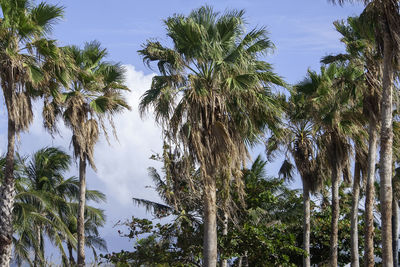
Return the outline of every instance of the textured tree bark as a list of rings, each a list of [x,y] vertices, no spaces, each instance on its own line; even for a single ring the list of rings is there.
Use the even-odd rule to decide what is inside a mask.
[[[392,225],[391,220],[392,214],[392,146],[393,142],[392,121],[392,96],[393,74],[393,51],[388,29],[386,29],[383,35],[384,47],[383,70],[383,89],[381,105],[381,126],[380,159],[380,196],[382,220],[382,259],[383,267],[393,267],[392,235]]]
[[[353,188],[352,195],[351,221],[351,267],[359,267],[359,258],[358,225],[358,212],[359,206],[360,184],[360,179],[361,171],[359,159],[356,154],[354,170]]]
[[[209,179],[206,182],[204,196],[204,229],[203,252],[203,267],[217,267],[217,221],[216,214],[217,210],[216,203],[216,184],[213,179]]]
[[[332,213],[331,230],[330,247],[331,245],[330,252],[330,260],[331,266],[338,266],[338,233],[339,211],[339,184],[341,169],[338,163],[333,164],[332,177]]]
[[[4,181],[0,188],[0,267],[8,267],[10,263],[12,250],[12,236],[13,232],[12,215],[14,203],[15,195],[14,165],[15,139],[16,130],[15,126],[15,122],[8,118],[8,142],[4,177]],[[7,105],[8,113],[13,112],[9,109],[12,109],[12,104],[6,101]]]
[[[223,227],[222,234],[223,236],[227,236],[228,232],[228,216],[227,212],[224,212],[224,216]],[[222,259],[221,262],[221,267],[228,267],[228,263],[227,259]]]
[[[373,244],[374,236],[374,220],[373,215],[375,192],[375,167],[376,163],[377,143],[377,123],[374,118],[370,118],[369,123],[369,140],[368,163],[367,175],[366,184],[365,211],[365,243],[364,266],[367,267],[374,267],[374,248]]]
[[[36,227],[38,242],[38,249],[35,254],[34,261],[34,267],[40,266],[44,265],[42,263],[42,248],[43,244],[41,243],[42,241],[42,231],[40,226],[38,226]]]
[[[303,183],[303,234],[303,249],[306,253],[306,254],[303,258],[303,267],[310,267],[310,215],[310,194],[309,189],[307,184],[304,180]]]
[[[393,197],[392,208],[392,240],[393,258],[394,266],[397,267],[398,267],[398,253],[399,245],[398,247],[399,235],[399,217],[398,219],[399,213],[399,208],[398,201],[394,198]]]
[[[78,255],[78,267],[85,266],[85,234],[84,232],[85,228],[84,221],[85,223],[84,213],[85,215],[86,187],[86,160],[81,158],[80,157],[79,166],[79,179],[80,183],[79,202],[79,207],[77,223],[77,231],[78,247],[77,251]]]

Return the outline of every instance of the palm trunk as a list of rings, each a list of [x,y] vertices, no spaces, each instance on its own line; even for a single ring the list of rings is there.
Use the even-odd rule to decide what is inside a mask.
[[[79,207],[77,223],[77,231],[78,247],[77,251],[78,255],[78,267],[85,266],[85,224],[84,226],[85,218],[84,219],[85,212],[86,190],[86,160],[80,157],[79,166],[79,179],[80,183],[79,184],[80,188],[79,197]]]
[[[227,212],[224,212],[224,216],[223,227],[222,234],[223,236],[227,236],[228,232],[228,216]],[[222,259],[221,262],[221,267],[228,267],[228,263],[227,259]]]
[[[374,255],[374,219],[373,215],[375,192],[375,170],[377,147],[377,123],[375,119],[371,117],[369,121],[369,141],[368,162],[366,191],[365,204],[365,248],[364,261],[365,267],[373,267],[375,262]]]
[[[245,267],[249,267],[248,252],[246,249],[245,254],[243,258],[243,263],[244,261],[243,266]]]
[[[37,234],[38,244],[37,250],[35,254],[34,261],[34,267],[40,266],[44,265],[42,263],[42,258],[43,247],[42,240],[41,227],[38,225],[36,228]]]
[[[0,267],[8,267],[10,263],[12,250],[12,238],[13,230],[12,217],[15,195],[14,164],[15,140],[16,129],[14,121],[10,119],[10,115],[9,115],[8,122],[8,143],[5,168],[4,179],[3,183],[0,188]],[[12,111],[12,104],[6,100],[8,112],[10,114]]]
[[[392,225],[391,220],[392,214],[392,146],[393,142],[392,119],[392,96],[393,74],[393,51],[388,30],[386,29],[383,36],[384,42],[383,75],[383,90],[381,106],[382,112],[381,132],[380,153],[380,196],[382,220],[382,257],[383,267],[393,267],[392,235]]]
[[[341,168],[339,167],[338,163],[333,164],[332,177],[332,219],[331,223],[330,254],[330,258],[331,266],[334,267],[338,266],[338,233],[339,211],[339,177],[341,172]]]
[[[398,201],[394,198],[393,197],[392,210],[392,240],[393,258],[394,266],[397,267],[398,265],[398,253],[399,245],[398,247],[399,231],[399,217],[398,219],[399,213],[399,208]]]
[[[236,266],[241,267],[242,267],[243,256],[241,256],[240,258],[239,256],[238,265]]]
[[[69,266],[74,266],[75,264],[75,260],[73,254],[73,248],[71,243],[69,242],[71,241],[67,241],[67,247],[69,254]]]
[[[360,184],[360,180],[361,170],[360,166],[359,157],[356,155],[354,171],[353,189],[352,196],[351,222],[351,267],[359,267],[359,255],[358,234],[358,212],[359,206]]]
[[[309,188],[306,181],[303,181],[303,249],[306,253],[306,254],[303,258],[303,267],[310,267],[310,215],[310,195]]]
[[[203,267],[217,267],[217,232],[216,213],[217,209],[216,204],[216,184],[214,180],[209,178],[209,181],[206,181],[204,196],[204,229],[203,252]]]

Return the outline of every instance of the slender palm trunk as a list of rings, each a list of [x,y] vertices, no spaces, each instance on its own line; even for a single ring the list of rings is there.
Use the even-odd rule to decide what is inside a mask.
[[[238,263],[237,267],[242,267],[243,256],[239,257]]]
[[[69,254],[69,266],[74,266],[75,264],[75,260],[73,254],[73,248],[71,243],[69,242],[71,241],[67,241],[67,247]]]
[[[84,232],[85,228],[84,221],[85,223],[84,213],[85,215],[86,187],[86,159],[82,159],[80,156],[79,167],[79,179],[80,183],[79,184],[80,188],[79,197],[79,207],[77,225],[77,229],[78,247],[77,251],[78,255],[78,266],[80,267],[85,265],[85,234]]]
[[[374,238],[374,219],[373,215],[375,192],[375,167],[376,163],[377,143],[377,122],[372,116],[369,121],[369,140],[368,163],[367,175],[366,184],[365,211],[365,246],[364,263],[365,267],[373,267],[375,262],[374,255],[374,246],[373,242]]]
[[[227,212],[224,211],[224,217],[222,233],[223,236],[227,236],[228,232],[228,216]],[[228,267],[228,263],[227,259],[222,259],[221,262],[221,267]]]
[[[359,206],[360,184],[360,180],[361,170],[360,166],[359,157],[356,155],[354,170],[354,175],[353,186],[352,197],[351,220],[351,267],[359,267],[359,258],[358,225],[358,212]]]
[[[333,164],[332,177],[332,217],[331,226],[330,253],[330,257],[331,266],[334,267],[338,266],[338,233],[339,211],[339,184],[341,169],[337,162]]]
[[[38,244],[37,250],[35,254],[34,261],[34,267],[40,266],[44,265],[42,263],[43,250],[42,237],[42,231],[40,226],[38,225],[36,228],[37,236],[37,240]]]
[[[399,217],[398,219],[399,213],[399,206],[398,201],[394,198],[393,197],[392,210],[392,241],[393,257],[394,267],[397,267],[398,265],[398,253],[399,245],[398,247],[399,235]]]
[[[380,155],[380,196],[382,220],[382,257],[383,267],[393,267],[392,235],[392,222],[391,224],[392,212],[392,146],[393,142],[392,115],[392,97],[393,75],[393,51],[391,41],[388,30],[386,29],[383,36],[384,42],[383,75],[383,90],[381,106],[382,114],[381,130]]]
[[[303,181],[303,249],[306,253],[306,254],[303,258],[303,267],[310,267],[310,215],[310,192],[307,182]]]
[[[0,188],[0,267],[8,267],[10,263],[12,250],[12,236],[13,232],[12,217],[15,195],[14,164],[15,140],[16,129],[14,121],[10,119],[10,115],[9,114],[8,123],[8,142],[4,177],[4,181]],[[11,99],[11,95],[8,97],[4,89],[8,114],[13,113]]]
[[[245,267],[249,267],[248,252],[246,249],[243,259],[243,266]]]
[[[203,267],[217,267],[217,222],[216,214],[217,210],[216,203],[216,182],[212,179],[208,179],[205,186],[204,201],[204,229],[203,252]]]

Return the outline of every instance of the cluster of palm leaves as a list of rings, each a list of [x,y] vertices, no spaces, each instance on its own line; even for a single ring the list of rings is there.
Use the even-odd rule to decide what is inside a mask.
[[[371,267],[375,261],[373,244],[376,150],[380,147],[379,167],[380,203],[382,232],[383,266],[392,266],[397,257],[392,248],[393,234],[392,215],[398,208],[393,202],[393,168],[400,160],[399,138],[392,129],[399,129],[398,113],[393,102],[394,89],[399,79],[400,19],[398,0],[365,0],[365,9],[359,17],[334,24],[346,46],[346,53],[325,57],[320,72],[309,70],[305,79],[293,87],[288,86],[264,58],[274,47],[263,27],[246,30],[244,12],[235,10],[218,13],[208,6],[194,10],[187,16],[177,14],[164,21],[172,49],[155,40],[145,43],[139,53],[150,67],[156,63],[160,75],[154,76],[151,88],[143,95],[139,107],[142,114],[151,111],[163,130],[165,185],[158,179],[167,206],[158,206],[160,212],[180,212],[195,206],[203,222],[203,265],[215,267],[218,261],[217,216],[220,210],[223,215],[223,235],[227,233],[228,218],[234,221],[237,210],[245,207],[244,198],[243,170],[249,157],[248,148],[264,141],[268,133],[267,154],[271,159],[276,150],[284,150],[285,160],[280,173],[290,179],[293,167],[297,168],[303,183],[304,216],[303,231],[304,266],[310,266],[310,194],[317,191],[326,180],[331,186],[331,215],[330,266],[338,266],[338,228],[340,209],[339,189],[342,181],[349,183],[353,175],[352,234],[352,266],[359,266],[357,222],[361,180],[365,181],[365,219],[366,225],[364,262]],[[44,260],[44,234],[59,247],[65,260],[62,243],[66,241],[70,256],[69,264],[73,264],[72,248],[77,248],[77,266],[85,265],[85,241],[92,240],[95,244],[98,236],[96,225],[102,224],[103,216],[87,207],[86,198],[101,200],[101,195],[92,195],[86,188],[86,164],[95,170],[94,147],[102,132],[108,138],[108,125],[115,136],[112,115],[130,108],[124,98],[124,68],[104,60],[108,52],[97,42],[89,42],[82,48],[76,46],[60,47],[49,36],[54,23],[63,16],[63,7],[42,3],[35,5],[29,0],[0,0],[2,15],[0,19],[0,80],[8,116],[8,143],[0,192],[0,266],[9,266],[13,240],[19,258],[29,260],[29,249],[35,250],[35,264],[40,265]],[[73,156],[79,161],[79,180],[61,178],[68,164],[59,162],[42,170],[37,165],[46,164],[39,156],[26,165],[21,158],[21,170],[15,156],[15,143],[17,134],[28,129],[33,119],[32,99],[43,99],[44,128],[57,135],[57,125],[60,120],[72,131]],[[275,86],[287,87],[290,98],[272,91]],[[233,195],[242,201],[242,207],[233,201]],[[136,199],[139,204],[152,205],[144,200]],[[27,220],[35,221],[34,227],[25,224]],[[86,239],[85,230],[93,235]],[[53,153],[50,148],[40,153]],[[350,172],[354,161],[354,175]]]
[[[204,230],[203,247],[203,266],[216,266],[218,257],[217,248],[217,210],[222,209],[232,219],[229,188],[233,183],[240,194],[242,188],[240,167],[245,165],[248,146],[261,140],[268,129],[272,134],[267,143],[267,153],[270,157],[278,149],[285,151],[285,160],[280,172],[288,177],[292,174],[292,158],[302,179],[304,199],[304,266],[310,266],[310,193],[315,192],[323,182],[328,180],[331,185],[331,207],[332,213],[330,266],[338,266],[338,229],[340,205],[339,188],[342,181],[351,183],[351,162],[354,154],[354,183],[352,226],[352,266],[359,266],[358,235],[357,225],[361,178],[366,181],[366,205],[365,262],[370,266],[374,265],[373,236],[374,183],[378,130],[381,129],[380,152],[380,196],[383,239],[383,253],[382,258],[384,266],[393,266],[392,235],[392,165],[398,161],[393,143],[393,128],[397,124],[392,115],[392,94],[399,72],[398,64],[400,24],[399,6],[397,1],[366,1],[367,6],[359,18],[351,18],[346,22],[335,22],[338,32],[342,34],[347,53],[325,57],[319,73],[309,70],[304,81],[290,88],[273,72],[271,66],[260,58],[272,48],[264,29],[254,29],[246,33],[243,26],[243,11],[233,11],[219,15],[208,6],[195,10],[187,16],[176,15],[165,20],[166,29],[174,48],[167,47],[156,41],[148,41],[139,52],[146,63],[156,62],[160,75],[154,77],[151,87],[143,96],[140,106],[144,112],[151,107],[157,121],[163,129],[165,141],[181,154],[190,158],[199,169],[198,178],[201,182]],[[290,96],[286,102],[282,96],[270,92],[273,84],[289,88]],[[187,176],[188,183],[193,182],[193,176]]]
[[[95,170],[93,155],[94,147],[102,131],[107,137],[107,124],[113,127],[112,116],[116,113],[129,108],[121,92],[128,90],[124,83],[124,70],[120,65],[105,61],[108,52],[96,41],[88,43],[82,48],[75,46],[59,47],[56,40],[50,39],[50,33],[55,23],[62,18],[64,11],[63,7],[43,2],[36,4],[29,0],[1,0],[0,4],[2,17],[0,19],[0,80],[8,116],[8,138],[7,153],[5,157],[4,177],[0,190],[0,266],[8,266],[11,258],[13,233],[13,212],[17,194],[16,173],[14,169],[16,136],[22,131],[26,131],[33,120],[32,99],[39,99],[43,101],[43,112],[44,126],[53,134],[57,134],[57,124],[61,119],[72,132],[72,141],[74,156],[79,162],[79,202],[77,216],[78,265],[83,266],[85,261],[85,216],[86,186],[85,174],[87,162]]]
[[[17,155],[15,166],[16,192],[13,214],[13,224],[15,232],[13,236],[14,260],[19,265],[25,263],[35,266],[46,266],[45,247],[45,240],[49,240],[59,250],[64,264],[70,266],[75,264],[75,258],[73,254],[77,244],[77,220],[79,189],[79,180],[75,177],[66,178],[65,173],[69,169],[71,162],[70,156],[58,148],[48,147],[36,151],[31,157],[22,157]],[[87,246],[92,248],[96,256],[96,249],[106,250],[106,243],[99,235],[98,228],[105,224],[104,211],[90,206],[85,207],[86,216],[85,233]],[[105,200],[105,195],[95,190],[87,190],[86,199],[98,202]],[[2,157],[0,161],[0,169],[4,172],[6,158]],[[0,183],[4,182],[4,176],[2,171]],[[68,257],[65,251],[66,246],[68,250]]]

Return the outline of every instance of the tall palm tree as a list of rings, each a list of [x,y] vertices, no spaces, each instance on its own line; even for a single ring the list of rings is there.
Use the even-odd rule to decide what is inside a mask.
[[[368,159],[365,161],[361,160],[359,163],[366,162],[366,177],[365,218],[366,227],[365,234],[365,246],[364,261],[367,266],[372,266],[375,260],[373,236],[374,230],[374,219],[373,214],[375,194],[375,172],[377,141],[378,128],[379,124],[380,103],[381,94],[380,90],[381,84],[381,64],[380,55],[375,40],[375,31],[373,25],[365,21],[365,17],[351,17],[347,19],[347,24],[342,21],[338,21],[334,23],[336,30],[343,36],[341,40],[346,46],[346,54],[342,54],[324,57],[322,63],[329,63],[337,61],[342,62],[350,62],[364,69],[365,85],[360,84],[357,89],[362,90],[363,100],[363,112],[368,121]],[[352,266],[359,266],[358,243],[358,232],[352,227]],[[363,147],[363,142],[358,142],[356,153],[356,157],[363,157],[364,151],[358,149]],[[357,194],[353,194],[354,199],[353,204],[359,201],[355,198]],[[351,224],[357,227],[358,222],[354,221]],[[352,218],[356,221],[358,217],[353,214]],[[354,206],[353,211],[358,211],[358,207]],[[357,164],[357,167],[363,167],[363,164]],[[357,182],[352,184],[356,186],[360,186]],[[360,189],[354,188],[354,192]]]
[[[12,213],[15,194],[15,183],[13,174],[15,141],[15,134],[28,129],[33,117],[31,103],[32,92],[37,91],[38,87],[45,76],[41,68],[41,63],[46,58],[57,55],[57,48],[52,40],[48,40],[47,37],[53,25],[63,15],[63,8],[45,3],[34,5],[28,0],[1,0],[0,4],[2,16],[0,23],[0,80],[8,116],[8,141],[4,182],[0,189],[0,266],[8,266],[11,256],[12,232]]]
[[[156,62],[160,75],[154,77],[151,87],[143,96],[139,107],[143,113],[150,107],[154,108],[155,118],[169,136],[172,143],[176,141],[199,164],[201,177],[204,185],[204,231],[203,262],[204,266],[217,266],[217,224],[216,220],[217,206],[216,192],[217,188],[216,177],[224,177],[225,179],[240,178],[240,169],[247,156],[246,141],[257,141],[257,136],[264,130],[267,122],[276,122],[279,114],[277,104],[269,90],[271,83],[283,85],[282,80],[272,72],[272,67],[267,63],[260,60],[260,56],[270,50],[272,46],[266,35],[265,29],[254,29],[245,34],[244,27],[243,11],[231,11],[221,14],[214,12],[211,7],[206,6],[192,11],[188,16],[178,15],[170,17],[164,21],[169,36],[173,44],[173,48],[169,48],[156,41],[148,41],[139,52],[147,63]]]
[[[311,112],[315,126],[320,132],[319,148],[324,154],[329,165],[331,173],[332,189],[332,203],[331,244],[331,253],[330,262],[331,266],[337,266],[338,248],[339,195],[339,189],[340,179],[343,173],[343,179],[349,181],[350,176],[349,169],[349,164],[351,151],[350,136],[360,131],[362,124],[359,120],[360,114],[359,107],[353,98],[356,86],[356,81],[362,76],[362,72],[352,66],[343,66],[331,64],[327,67],[321,67],[321,75],[315,72],[309,71],[306,79],[295,87],[296,93],[312,102]]]
[[[310,195],[318,190],[322,183],[324,175],[322,172],[324,168],[321,168],[320,156],[317,155],[316,142],[317,138],[313,129],[310,113],[310,107],[307,107],[307,103],[304,98],[300,98],[293,94],[289,101],[286,109],[287,119],[288,122],[285,129],[277,134],[271,136],[266,143],[266,150],[268,158],[272,158],[274,150],[279,149],[285,152],[285,159],[278,173],[287,179],[292,179],[293,164],[290,158],[293,158],[297,169],[301,177],[303,188],[303,250],[307,253],[303,257],[303,267],[311,267],[310,242],[310,235],[311,231],[310,218]]]
[[[392,116],[392,98],[394,82],[394,73],[399,71],[398,64],[394,63],[399,59],[400,49],[400,27],[399,0],[361,0],[367,5],[366,10],[370,21],[377,25],[379,36],[377,40],[378,45],[383,49],[383,57],[382,70],[383,68],[382,83],[381,117],[380,152],[380,181],[382,216],[382,246],[383,250],[382,259],[384,267],[393,266],[392,243],[392,227],[391,223],[392,201],[392,147],[393,139]],[[347,0],[329,0],[334,3],[337,2],[342,5]]]
[[[65,123],[72,131],[72,144],[75,156],[79,161],[79,205],[77,233],[78,245],[78,266],[83,266],[85,263],[85,219],[86,183],[86,168],[87,162],[95,171],[94,154],[94,147],[99,137],[101,130],[108,137],[105,121],[109,120],[114,135],[116,134],[112,118],[117,113],[130,108],[121,92],[130,90],[124,84],[124,68],[119,64],[114,64],[104,61],[107,54],[106,49],[101,48],[100,43],[95,41],[87,43],[83,49],[75,46],[67,47],[66,52],[72,59],[76,68],[73,72],[72,81],[62,94],[62,109],[57,108],[59,99],[55,98],[47,105],[55,108],[48,109],[46,113],[49,120],[46,125],[54,128],[57,116],[62,116]]]

